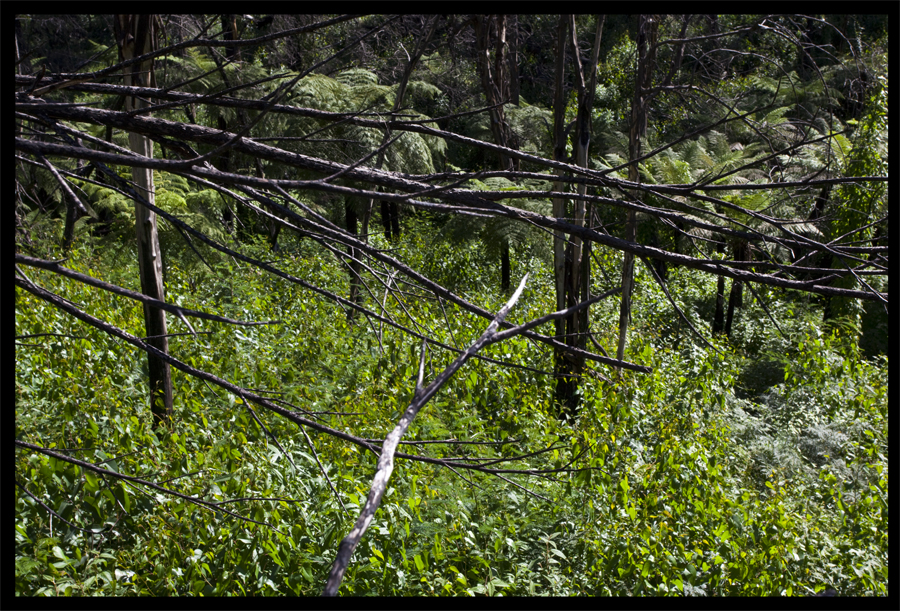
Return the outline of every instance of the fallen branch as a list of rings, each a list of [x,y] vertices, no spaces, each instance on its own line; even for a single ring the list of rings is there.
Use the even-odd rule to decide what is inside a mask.
[[[370,524],[386,490],[386,486],[393,469],[394,454],[401,439],[418,413],[437,392],[464,364],[470,358],[491,341],[496,334],[500,324],[519,298],[524,288],[528,276],[526,273],[517,289],[507,303],[501,308],[484,333],[446,368],[426,388],[422,388],[425,356],[427,343],[423,342],[421,353],[418,380],[413,398],[397,425],[385,439],[366,502],[353,528],[341,543],[323,592],[323,596],[335,596],[354,551]]]

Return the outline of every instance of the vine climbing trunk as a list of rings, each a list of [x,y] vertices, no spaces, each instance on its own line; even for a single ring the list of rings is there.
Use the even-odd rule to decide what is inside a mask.
[[[162,259],[158,236],[156,215],[141,203],[140,198],[152,204],[156,201],[152,169],[133,167],[132,174],[138,197],[135,201],[136,230],[141,289],[145,295],[161,301],[165,300],[162,270]],[[121,61],[137,58],[156,49],[157,19],[154,15],[116,15],[114,20],[116,37]],[[153,355],[147,354],[148,362],[150,393],[150,404],[155,427],[171,419],[173,412],[173,391],[169,364]],[[164,353],[168,354],[167,326],[164,310],[143,304],[147,343]],[[155,87],[152,58],[124,67],[124,85],[138,87]],[[128,136],[132,151],[146,158],[153,158],[153,142],[148,138],[132,132]],[[149,101],[135,96],[125,96],[126,111],[132,111],[147,107]]]

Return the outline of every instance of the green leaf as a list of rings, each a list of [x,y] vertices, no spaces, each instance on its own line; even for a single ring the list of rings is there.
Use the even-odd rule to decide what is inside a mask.
[[[94,472],[85,469],[84,474],[87,484],[87,491],[96,491],[99,487],[99,479]]]

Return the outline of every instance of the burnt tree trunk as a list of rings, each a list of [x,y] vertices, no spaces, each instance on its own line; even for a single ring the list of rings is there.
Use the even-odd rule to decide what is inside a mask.
[[[712,328],[712,333],[716,334],[724,332],[724,305],[725,281],[724,276],[719,275],[717,282],[716,302]]]
[[[728,309],[725,324],[725,332],[726,336],[730,337],[735,313],[735,309],[743,307],[743,282],[737,280],[733,280],[729,297]],[[740,261],[748,261],[752,259],[749,243],[743,240],[740,240],[735,243],[733,248],[735,260]]]
[[[380,203],[381,211],[381,220],[384,233],[387,239],[392,242],[395,241],[392,234],[392,230],[390,202],[382,200]]]
[[[399,205],[395,202],[389,202],[389,218],[391,229],[392,242],[399,242],[401,236],[400,215]]]
[[[731,337],[732,324],[736,307],[739,307],[739,303],[742,299],[741,295],[742,291],[743,283],[733,279],[730,293],[724,331],[727,337]]]
[[[578,107],[574,129],[573,148],[576,165],[585,168],[589,167],[589,151],[591,139],[591,120],[596,83],[596,70],[605,16],[597,16],[595,36],[592,55],[588,61],[586,74],[580,55],[574,16],[568,15],[568,32],[571,38],[575,68],[574,72]],[[565,262],[566,266],[564,287],[566,291],[565,306],[571,307],[590,298],[591,275],[590,256],[590,242],[584,242],[577,235],[570,235]],[[580,377],[584,374],[585,362],[583,357],[570,353],[564,361],[565,379],[559,379],[557,396],[564,419],[575,418],[580,402],[578,387]],[[589,331],[589,307],[566,317],[566,344],[584,351]],[[574,224],[578,226],[589,225],[591,209],[582,198],[574,203]],[[586,195],[586,185],[580,184],[576,188],[579,195]]]

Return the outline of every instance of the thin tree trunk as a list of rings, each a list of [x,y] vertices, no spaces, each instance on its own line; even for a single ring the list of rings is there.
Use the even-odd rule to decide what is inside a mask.
[[[497,38],[494,57],[495,61],[494,82],[499,88],[499,99],[495,103],[510,99],[511,81],[511,70],[509,69],[508,50],[506,35],[506,15],[497,15],[495,19],[497,31]],[[510,277],[511,273],[510,254],[510,245],[508,240],[504,240],[501,245],[501,290],[508,295],[510,291]],[[502,106],[496,108],[499,112],[498,119],[498,131],[495,137],[499,137],[498,144],[511,148],[517,148],[512,132],[506,121]],[[500,155],[501,169],[517,170],[519,165],[517,160]]]
[[[229,42],[239,39],[238,33],[237,14],[226,14],[221,16],[221,21],[226,58],[231,62],[241,62],[241,47]],[[278,252],[278,238],[282,225],[273,219],[266,220],[270,247],[274,252]],[[230,89],[232,86],[224,65],[216,54],[212,54],[226,89]],[[236,127],[238,131],[251,122],[246,109],[237,108],[240,123]],[[255,157],[254,163],[257,178],[265,178],[261,158]],[[226,208],[226,212],[223,216],[226,228],[235,221],[230,209]],[[220,115],[218,119],[218,126],[223,132],[229,130],[226,120]],[[225,157],[225,163],[228,168],[233,167],[233,153],[229,150]],[[277,209],[273,209],[272,213],[279,218],[283,218],[281,214]]]
[[[401,234],[399,207],[396,202],[390,202],[389,209],[390,214],[389,215],[390,219],[392,241],[396,243],[400,240]]]
[[[565,129],[565,101],[564,80],[565,76],[566,34],[568,27],[567,15],[560,15],[557,28],[557,52],[555,68],[554,117],[554,160],[566,162],[567,140]],[[566,417],[566,408],[577,388],[570,374],[570,364],[567,351],[557,347],[554,351],[555,401],[562,417]],[[567,284],[566,245],[567,241],[564,233],[560,230],[554,230],[554,275],[556,294],[556,311],[567,308],[566,289]],[[552,200],[553,214],[555,218],[563,219],[568,216],[566,199],[557,197]],[[555,338],[562,343],[568,343],[567,332],[567,321],[563,319],[555,319]],[[561,181],[554,181],[554,191],[563,193],[567,186]]]
[[[496,143],[507,148],[514,148],[510,131],[501,102],[509,101],[509,74],[505,60],[507,48],[506,41],[506,24],[505,15],[496,15],[494,20],[496,25],[497,39],[495,46],[494,69],[493,74],[490,65],[490,37],[491,21],[488,17],[475,15],[476,59],[487,103],[491,107],[489,111],[491,132]],[[500,169],[517,169],[516,161],[499,152]]]
[[[497,145],[509,148],[518,148],[506,119],[502,103],[509,100],[511,87],[511,71],[509,66],[507,38],[506,15],[495,15],[493,21],[496,32],[496,41],[494,47],[494,67],[492,72],[490,64],[490,41],[491,21],[490,17],[475,15],[475,30],[477,54],[477,62],[487,103],[491,107],[489,111],[492,134]],[[501,290],[508,294],[510,290],[510,245],[506,239],[500,244],[501,262]],[[504,170],[518,170],[518,161],[500,153],[499,158],[499,169]]]
[[[348,254],[351,258],[348,261],[350,277],[350,282],[349,301],[356,303],[361,303],[361,266],[358,260],[360,253],[352,246],[347,247]],[[356,207],[355,203],[348,200],[345,204],[346,226],[348,233],[355,236],[358,235],[358,223]],[[348,309],[347,314],[348,320],[352,321],[355,318],[356,310],[352,309]]]
[[[66,213],[63,240],[63,248],[65,252],[69,251],[74,240],[74,225],[78,218],[77,202],[72,200],[73,199],[64,193],[63,195],[66,206]]]
[[[732,280],[731,290],[729,296],[728,306],[724,332],[727,337],[731,336],[732,325],[735,309],[741,299],[741,296],[743,283],[736,280]]]
[[[394,242],[395,240],[392,234],[391,211],[390,202],[382,200],[380,203],[381,211],[381,219],[384,232],[385,235],[389,241]]]
[[[727,315],[725,325],[725,335],[731,337],[732,324],[734,317],[735,309],[743,307],[743,282],[736,280],[732,280],[732,284],[729,299]],[[734,253],[734,257],[736,261],[747,261],[752,259],[749,243],[743,240],[739,240],[734,245],[733,249]]]
[[[599,49],[602,38],[602,32],[605,16],[597,16],[595,38],[591,61],[589,65],[590,76],[585,80],[579,54],[574,15],[570,15],[570,27],[577,71],[576,74],[578,90],[578,113],[576,119],[574,146],[577,166],[588,168],[589,151],[591,136],[591,118],[596,87],[596,68],[599,57]],[[574,256],[572,261],[573,271],[573,291],[577,293],[583,285],[581,281],[582,267],[589,271],[589,265],[582,265],[584,247],[580,238],[573,236],[572,240]],[[575,203],[575,216],[574,221],[577,226],[585,226],[587,206],[582,198]],[[577,189],[579,195],[584,196],[587,188],[585,184],[578,184]],[[589,299],[588,292],[582,292],[576,301]]]
[[[581,285],[579,288],[582,302],[590,298],[591,276],[591,256],[592,242],[588,241],[583,244],[582,250],[581,273],[580,272]],[[578,328],[583,330],[583,334],[580,338],[579,347],[587,349],[587,337],[590,332],[589,321],[589,312],[590,308],[586,307],[578,313]],[[586,219],[590,219],[591,213],[591,203],[587,204]]]
[[[573,142],[575,161],[580,167],[588,167],[591,132],[591,114],[596,83],[596,68],[605,17],[598,16],[592,55],[588,68],[589,74],[587,79],[580,59],[574,15],[560,16],[558,28],[558,51],[556,69],[556,93],[554,101],[554,154],[558,161],[564,161],[566,149],[566,138],[564,128],[565,99],[563,91],[566,32],[570,35],[575,65],[575,76],[578,95],[578,105]],[[554,242],[554,259],[558,309],[568,308],[590,297],[590,244],[585,244],[576,236],[570,236],[566,246],[561,233],[556,232]],[[556,400],[563,418],[568,419],[575,416],[579,405],[578,382],[584,371],[584,360],[558,349],[555,354]],[[557,339],[574,348],[585,349],[589,322],[589,308],[580,311],[557,323]],[[589,211],[583,200],[579,199],[574,205],[574,224],[584,227]],[[566,217],[566,203],[562,198],[554,200],[554,216]],[[577,191],[581,196],[586,193],[586,185],[578,185]],[[561,192],[564,186],[558,183],[555,188]]]
[[[156,215],[136,200],[135,207],[137,244],[142,292],[149,297],[165,301],[162,267],[162,258],[158,237]],[[117,15],[114,20],[121,59],[126,60],[150,52],[156,45],[155,15]],[[173,412],[173,391],[169,364],[153,355],[148,354],[150,393],[150,404],[155,428],[172,418]],[[147,343],[168,354],[167,327],[164,311],[144,304],[144,313]],[[124,82],[125,86],[154,87],[153,62],[149,60],[138,65],[127,66],[124,70]],[[152,169],[134,167],[131,172],[139,195],[153,204],[155,198]],[[147,158],[153,158],[153,144],[150,139],[135,133],[129,133],[129,140],[132,151]],[[125,100],[126,109],[130,111],[148,106],[147,100],[128,96]]]
[[[508,16],[508,42],[509,52],[508,56],[509,76],[509,95],[510,101],[514,106],[519,106],[519,92],[518,53],[518,26],[517,15],[513,14]]]
[[[269,239],[270,247],[272,251],[277,253],[279,250],[278,242],[278,238],[282,225],[276,221],[269,219],[268,235]]]
[[[554,160],[564,162],[566,158],[564,70],[565,63],[567,19],[565,15],[560,15],[557,32],[557,53],[555,71],[554,116]],[[554,229],[554,275],[556,291],[556,307],[557,311],[565,309],[565,236],[562,230]],[[567,199],[557,197],[552,200],[553,217],[563,220],[567,215]],[[564,341],[565,321],[558,318],[555,322],[556,330],[556,338],[560,341]],[[555,181],[554,186],[554,192],[563,192],[567,186],[561,181]]]
[[[501,289],[506,293],[508,293],[510,285],[510,275],[511,271],[510,262],[510,251],[508,242],[505,242],[501,251]]]
[[[647,112],[645,94],[649,89],[654,57],[652,50],[657,26],[656,21],[647,15],[640,15],[638,31],[638,62],[636,74],[634,98],[632,103],[631,126],[629,137],[629,161],[633,161],[641,157],[641,139],[645,137],[647,126]],[[631,296],[634,278],[634,255],[627,252],[624,255],[622,278],[622,294],[620,311],[617,359],[622,360],[627,340],[627,331],[631,316]],[[626,220],[625,239],[632,242],[636,241],[636,213],[629,209]],[[637,162],[629,166],[629,181],[640,182],[640,177]]]
[[[597,16],[595,38],[590,62],[588,66],[589,75],[586,79],[581,61],[574,15],[568,15],[568,26],[574,57],[578,105],[573,142],[576,166],[588,168],[591,133],[591,119],[596,82],[596,69],[605,17]],[[590,246],[576,236],[570,236],[570,256],[566,258],[566,306],[570,307],[590,297]],[[566,359],[568,376],[557,394],[567,417],[574,417],[579,406],[578,381],[584,372],[584,358],[570,356]],[[566,321],[567,345],[584,350],[586,346],[590,310],[586,308],[580,312],[569,316]],[[584,200],[577,199],[574,206],[574,225],[584,226],[587,218],[587,208]],[[586,185],[581,184],[576,187],[579,195],[586,195]]]

